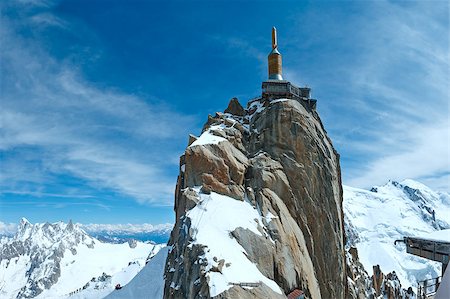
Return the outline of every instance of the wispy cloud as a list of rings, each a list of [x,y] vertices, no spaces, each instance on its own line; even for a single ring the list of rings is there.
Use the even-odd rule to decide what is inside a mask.
[[[387,1],[370,2],[358,15],[347,15],[346,23],[352,30],[344,26],[339,26],[342,30],[327,29],[323,34],[305,42],[327,45],[326,39],[334,41],[337,48],[330,49],[330,58],[325,57],[316,67],[313,83],[324,89],[316,91],[325,99],[320,99],[319,108],[325,118],[327,127],[341,154],[343,169],[344,183],[354,186],[365,187],[382,184],[388,179],[399,179],[410,178],[426,181],[434,188],[443,188],[442,180],[450,170],[450,138],[449,105],[450,67],[448,2],[412,2],[398,3]],[[291,77],[299,78],[303,75],[291,67],[286,70]],[[326,79],[320,77],[322,68],[328,70]],[[339,15],[331,15],[331,19],[339,20]],[[450,182],[446,181],[446,189],[450,190]],[[316,26],[301,23],[302,26]]]
[[[4,191],[19,186],[34,185],[31,189],[14,189],[20,192],[47,192],[38,188],[50,184],[53,175],[67,174],[82,179],[95,188],[106,189],[121,193],[143,202],[171,204],[175,178],[167,175],[166,167],[176,168],[173,157],[178,155],[175,142],[180,142],[192,118],[176,111],[162,101],[151,96],[139,96],[111,88],[100,88],[85,80],[82,73],[72,64],[54,59],[39,42],[32,38],[21,37],[17,32],[19,25],[4,16],[0,30],[2,43],[0,58],[2,62],[1,75],[0,146],[3,167],[0,173],[0,185]],[[51,14],[39,12],[25,17],[20,25],[51,26],[65,28],[66,24]]]
[[[382,119],[373,126],[367,128],[374,138],[373,142],[367,142],[373,146],[371,152],[375,156],[359,171],[354,171],[348,181],[349,184],[364,186],[371,184],[378,184],[387,177],[394,179],[412,178],[422,180],[428,177],[443,175],[450,170],[450,153],[449,90],[450,81],[449,38],[449,19],[443,22],[437,18],[442,8],[449,9],[448,3],[441,2],[434,9],[423,3],[407,8],[386,2],[385,7],[390,13],[389,17],[374,23],[384,35],[381,41],[386,46],[374,43],[372,52],[352,76],[353,86],[361,95],[365,92],[372,95],[370,108],[375,111],[381,108],[384,115]]]

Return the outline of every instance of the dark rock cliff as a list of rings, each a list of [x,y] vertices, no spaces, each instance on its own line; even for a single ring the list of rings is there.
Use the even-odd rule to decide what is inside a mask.
[[[342,203],[342,190],[339,157],[325,131],[317,113],[304,102],[295,100],[253,100],[244,110],[234,98],[225,113],[217,113],[214,117],[210,116],[199,139],[191,137],[187,148],[180,160],[180,173],[177,184],[175,198],[176,223],[169,242],[172,247],[167,260],[165,275],[165,298],[286,298],[286,294],[295,289],[303,290],[308,298],[344,298],[346,290],[346,265]],[[229,273],[236,273],[236,263],[209,243],[198,239],[199,230],[217,225],[214,221],[201,225],[205,220],[200,217],[195,218],[197,209],[203,209],[201,213],[213,213],[206,200],[215,194],[225,195],[222,200],[240,201],[258,212],[253,228],[234,227],[227,235],[259,272],[253,282],[231,282],[235,278]]]

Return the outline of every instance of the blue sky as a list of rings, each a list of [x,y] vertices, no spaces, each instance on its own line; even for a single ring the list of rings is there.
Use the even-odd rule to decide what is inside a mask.
[[[189,2],[123,1],[22,1],[1,2],[0,55],[1,94],[0,131],[0,223],[17,222],[23,215],[33,222],[68,220],[84,223],[173,223],[173,196],[178,170],[178,160],[186,145],[188,133],[199,134],[208,114],[223,110],[234,95],[243,103],[260,94],[261,82],[267,78],[267,55],[270,50],[271,26],[277,26],[280,50],[283,55],[284,77],[297,84],[310,86],[318,103],[318,109],[327,130],[340,154],[344,183],[358,188],[383,184],[390,179],[413,178],[439,190],[450,191],[449,74],[449,1],[405,2],[390,1],[248,2],[232,1]]]

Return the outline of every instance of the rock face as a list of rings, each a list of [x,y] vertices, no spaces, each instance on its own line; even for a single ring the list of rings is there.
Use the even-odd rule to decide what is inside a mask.
[[[226,111],[209,117],[201,136],[191,142],[180,160],[180,173],[177,184],[175,198],[176,223],[169,242],[172,248],[168,255],[165,273],[166,280],[164,298],[286,298],[286,294],[295,289],[302,289],[308,298],[344,298],[346,293],[346,258],[344,248],[344,235],[342,201],[342,190],[339,157],[325,131],[317,113],[302,101],[284,99],[271,101],[259,99],[250,102],[246,109],[240,109],[237,100],[233,99]],[[256,212],[247,227],[228,225],[223,237],[218,233],[209,240],[201,237],[202,231],[219,226],[213,219],[230,219],[234,216],[226,210],[212,211],[218,197],[223,201],[241,201],[242,207],[248,207]],[[227,254],[228,249],[216,250],[216,242],[233,242],[249,263],[256,266],[254,278],[247,276],[247,281],[238,280],[237,276],[239,263]]]

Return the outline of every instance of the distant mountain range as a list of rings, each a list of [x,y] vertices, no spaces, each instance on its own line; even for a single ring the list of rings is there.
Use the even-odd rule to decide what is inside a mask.
[[[122,243],[131,239],[137,240],[143,242],[150,241],[157,244],[166,243],[169,239],[173,224],[166,223],[168,224],[151,225],[153,224],[85,224],[87,225],[80,224],[80,227],[92,236],[104,242],[117,243]]]
[[[116,284],[125,285],[144,267],[145,263],[165,245],[156,245],[151,242],[141,242],[134,240],[119,244],[114,244],[102,242],[88,234],[78,224],[60,222],[50,223],[32,224],[23,218],[17,228],[16,234],[11,237],[2,237],[0,241],[0,298],[60,298],[64,297],[79,298],[101,298],[113,291]]]
[[[78,223],[76,224],[91,236],[105,242],[116,243],[122,243],[132,239],[144,242],[151,241],[158,244],[162,243],[166,243],[170,235],[173,225],[169,223],[154,225],[146,223],[142,224],[85,224]],[[0,237],[5,236],[12,237],[17,231],[19,225],[12,223],[5,224],[7,223],[0,222]]]

